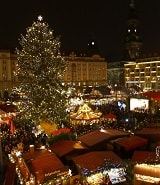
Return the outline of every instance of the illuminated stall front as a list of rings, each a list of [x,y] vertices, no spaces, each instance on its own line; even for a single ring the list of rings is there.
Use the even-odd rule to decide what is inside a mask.
[[[10,153],[9,158],[11,162],[16,164],[16,170],[20,183],[21,184],[32,185],[39,184],[43,185],[54,184],[59,184],[57,183],[65,184],[70,181],[70,177],[72,176],[71,171],[68,167],[69,166],[64,166],[64,165],[55,154],[46,149],[43,149],[38,151],[34,151],[34,145],[30,145],[30,151],[22,154],[21,152],[17,150],[13,150],[11,154]]]
[[[139,185],[146,184],[148,185],[159,184],[160,180],[160,165],[158,164],[153,165],[142,163],[144,164],[138,164],[134,166],[134,185]]]
[[[95,152],[90,152],[73,158],[74,163],[77,167],[81,175],[81,178],[84,184],[97,185],[106,184],[110,182],[113,184],[118,184],[118,183],[126,181],[126,175],[125,168],[122,164],[122,159],[113,152],[111,151],[97,151]]]

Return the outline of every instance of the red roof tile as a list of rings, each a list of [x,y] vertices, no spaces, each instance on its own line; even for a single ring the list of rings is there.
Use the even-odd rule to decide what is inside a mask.
[[[65,169],[65,167],[61,161],[60,161],[56,155],[51,153],[50,155],[46,155],[46,156],[44,155],[31,160],[30,163],[30,167],[32,174],[36,177],[37,181],[42,182],[43,182],[48,178],[52,177],[52,176],[57,174],[61,171],[67,171],[63,169]]]

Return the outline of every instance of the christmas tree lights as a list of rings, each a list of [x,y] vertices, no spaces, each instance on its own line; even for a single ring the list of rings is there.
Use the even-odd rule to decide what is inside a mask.
[[[21,35],[19,42],[21,49],[16,49],[18,56],[17,60],[18,60],[16,75],[20,81],[20,85],[14,89],[15,93],[23,95],[21,103],[19,108],[25,118],[29,118],[33,120],[39,121],[42,119],[46,119],[48,122],[57,123],[66,118],[66,104],[67,106],[66,98],[66,94],[64,88],[62,84],[62,78],[66,68],[66,62],[60,53],[60,41],[58,37],[53,37],[53,31],[50,29],[48,24],[44,22],[40,15],[37,22],[33,22],[32,26],[26,29],[26,36]]]

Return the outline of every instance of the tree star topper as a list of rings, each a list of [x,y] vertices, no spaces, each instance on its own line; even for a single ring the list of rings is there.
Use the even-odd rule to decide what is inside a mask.
[[[40,14],[38,17],[39,22],[40,21],[44,20],[43,19],[43,18]]]

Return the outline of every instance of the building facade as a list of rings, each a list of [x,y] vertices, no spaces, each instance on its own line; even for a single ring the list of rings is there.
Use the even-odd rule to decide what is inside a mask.
[[[125,64],[124,65],[125,83],[126,86],[128,87],[132,85],[137,85],[145,91],[155,90],[156,91],[160,90],[160,57],[155,57],[157,58],[149,58],[138,60],[134,62],[129,62]]]
[[[108,84],[114,86],[115,86],[115,84],[119,86],[123,86],[122,85],[124,86],[124,62],[126,61],[119,61],[115,62],[106,63],[108,64],[107,71],[107,76]]]
[[[73,52],[71,55],[67,56],[64,57],[66,61],[68,64],[63,80],[64,84],[68,85],[70,84],[76,86],[92,86],[103,85],[107,83],[107,63],[104,58],[102,58],[98,55],[94,55],[91,57],[87,57],[83,56],[81,57],[77,57]],[[17,61],[17,55],[12,53],[8,50],[1,50],[0,53],[0,96],[3,97],[5,92],[11,93],[11,89],[16,85],[19,83],[17,78],[15,77],[14,73],[16,69]]]
[[[74,86],[95,86],[106,85],[107,83],[107,63],[104,58],[103,58],[96,54],[90,57],[83,56],[79,57],[74,53],[71,53],[70,56],[64,58],[68,61],[68,66],[66,72],[64,76],[64,83],[69,85],[70,84]]]
[[[1,50],[0,53],[0,95],[2,98],[5,91],[6,91],[10,92],[14,85],[16,85],[17,82],[18,84],[18,82],[14,74],[14,72],[16,68],[17,60],[17,56],[16,54],[12,54],[9,50]]]

